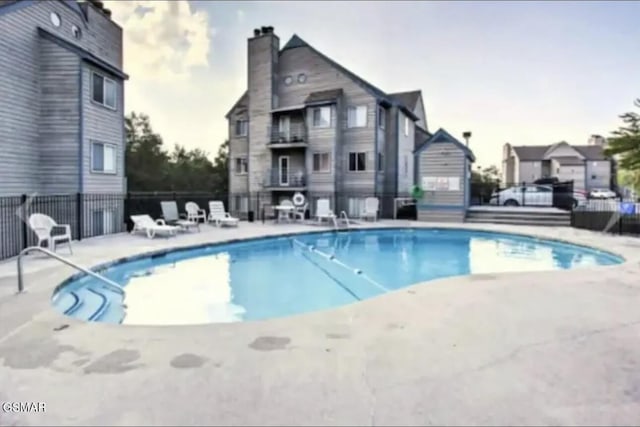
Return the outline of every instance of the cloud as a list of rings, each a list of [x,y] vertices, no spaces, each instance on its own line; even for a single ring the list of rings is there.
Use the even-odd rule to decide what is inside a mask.
[[[193,11],[188,1],[112,1],[106,1],[106,6],[112,10],[114,20],[122,26],[124,35],[124,60],[127,71],[133,79],[138,77],[166,82],[174,82],[178,80],[187,80],[195,67],[208,67],[211,39],[215,33],[210,26],[208,14],[203,11]]]

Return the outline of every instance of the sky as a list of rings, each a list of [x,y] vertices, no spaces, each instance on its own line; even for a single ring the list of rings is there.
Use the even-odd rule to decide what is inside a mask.
[[[111,1],[104,2],[124,32],[124,69],[131,76],[126,86],[125,109],[149,114],[154,130],[161,134],[168,149],[175,143],[209,152],[212,158],[229,135],[225,115],[246,88],[247,42],[255,27],[274,26],[282,47],[294,33],[325,54],[387,93],[422,89],[430,132],[442,127],[459,139],[465,130],[473,132],[469,144],[481,166],[500,165],[503,145],[546,145],[563,140],[573,144],[586,144],[591,133],[607,136],[620,125],[619,114],[633,110],[633,100],[640,96],[640,2],[600,2],[522,1],[518,2],[442,1],[269,2],[265,1]]]

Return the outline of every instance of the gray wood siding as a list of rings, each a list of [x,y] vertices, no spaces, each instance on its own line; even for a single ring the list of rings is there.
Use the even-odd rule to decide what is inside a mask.
[[[414,184],[413,157],[413,152],[415,140],[415,122],[409,119],[409,130],[408,135],[405,135],[405,122],[406,116],[399,110],[397,124],[398,146],[398,155],[395,159],[395,170],[398,182],[398,195],[407,197],[410,192],[411,188]],[[405,157],[406,161],[407,171],[405,171]]]
[[[308,48],[304,47],[284,51],[280,54],[277,91],[280,106],[291,106],[303,104],[307,96],[312,92],[341,88],[343,92],[343,99],[336,111],[336,117],[337,133],[334,138],[337,151],[334,157],[336,164],[336,182],[340,182],[342,187],[346,191],[352,190],[359,191],[364,190],[373,192],[375,172],[375,128],[376,100],[363,88]],[[347,128],[347,118],[346,109],[350,106],[367,105],[367,126],[362,128]],[[350,151],[357,152],[367,152],[367,172],[348,172],[348,155]],[[301,84],[296,81],[299,73],[306,73],[307,79],[305,83]],[[284,80],[287,75],[292,76],[294,81],[289,87],[284,84]],[[311,149],[315,149],[314,137],[310,131],[310,136],[309,140]],[[325,140],[318,145],[325,145]]]
[[[122,81],[114,79],[117,86],[117,109],[113,110],[96,103],[92,99],[92,73],[96,72],[104,76],[103,72],[83,63],[83,180],[83,188],[85,193],[112,193],[123,192],[125,183],[124,174],[124,127],[123,106],[124,87]],[[116,174],[110,174],[91,171],[91,154],[93,142],[116,145]]]
[[[2,98],[0,105],[0,147],[3,153],[0,163],[0,195],[53,191],[58,191],[71,185],[69,174],[57,185],[51,185],[62,177],[56,176],[53,180],[47,175],[40,176],[36,171],[51,171],[55,166],[42,165],[42,161],[48,161],[53,155],[48,146],[42,155],[39,133],[46,137],[52,133],[54,125],[50,123],[51,117],[41,117],[42,111],[51,112],[51,100],[43,100],[40,91],[49,84],[52,78],[51,71],[44,71],[41,76],[40,67],[49,67],[40,57],[52,54],[47,52],[41,52],[41,41],[36,28],[41,27],[63,39],[87,50],[118,67],[122,66],[122,31],[117,25],[98,13],[99,17],[90,14],[88,23],[77,13],[60,1],[41,1],[25,7],[0,15],[0,91]],[[78,161],[73,159],[69,147],[58,147],[67,154],[56,153],[56,162],[68,157],[77,169]],[[77,92],[70,91],[63,95],[68,96],[68,100],[59,99],[59,105],[77,102]],[[54,27],[50,21],[50,12],[55,12],[61,16],[61,27]],[[81,29],[83,36],[79,40],[74,38],[72,32],[73,24]],[[61,72],[67,73],[63,64],[55,64]],[[69,123],[55,125],[71,127],[72,117],[68,117]]]
[[[247,158],[249,151],[249,136],[235,136],[235,124],[237,120],[248,120],[249,116],[246,104],[239,104],[229,117],[228,125],[229,127],[229,157],[230,161],[229,174],[229,188],[231,193],[248,193],[248,178],[247,174],[238,174],[235,170],[235,163],[237,158],[242,157]]]
[[[433,143],[419,153],[418,160],[418,182],[422,182],[422,177],[428,176],[433,177],[460,177],[460,187],[459,191],[436,191],[430,192],[425,190],[423,197],[418,204],[433,205],[464,205],[465,154],[457,146],[451,143]]]
[[[588,161],[586,175],[587,175],[586,190],[591,191],[589,190],[604,188],[610,188],[611,180],[611,162],[608,160],[600,160],[596,161]]]
[[[337,141],[339,118],[337,105],[331,105],[331,126],[327,128],[319,128],[313,127],[313,116],[311,108],[307,109],[307,124],[309,145],[306,165],[309,173],[309,192],[317,191],[321,192],[330,191],[334,191],[337,168],[337,163],[342,160],[336,157],[338,152],[337,147]],[[330,153],[330,160],[331,164],[329,172],[313,172],[313,153]]]
[[[74,193],[79,191],[79,84],[80,60],[76,55],[43,38],[40,42],[40,113],[39,126],[40,166],[39,171],[41,191],[50,194]]]

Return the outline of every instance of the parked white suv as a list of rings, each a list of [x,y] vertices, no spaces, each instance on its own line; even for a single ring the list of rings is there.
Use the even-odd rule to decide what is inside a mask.
[[[496,205],[513,206],[532,206],[549,207],[553,206],[553,187],[549,185],[540,185],[533,184],[529,185],[511,187],[502,191],[493,193],[491,199],[490,204]],[[586,196],[581,192],[574,189],[573,196],[573,206],[575,207],[586,203]]]

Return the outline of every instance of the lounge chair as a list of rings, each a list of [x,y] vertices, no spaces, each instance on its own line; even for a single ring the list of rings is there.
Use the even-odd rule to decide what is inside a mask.
[[[207,215],[206,210],[200,208],[197,203],[193,202],[187,202],[185,205],[185,209],[187,213],[187,220],[198,222],[202,221],[203,222],[207,222]]]
[[[316,205],[316,210],[315,217],[319,224],[325,219],[335,220],[336,216],[330,208],[330,203],[329,199],[318,199]]]
[[[171,225],[178,226],[182,230],[188,231],[190,229],[195,227],[199,230],[199,223],[192,220],[186,219],[186,215],[183,214],[182,216],[178,213],[178,209],[176,201],[161,201],[161,207],[163,214],[163,219],[167,225]]]
[[[167,225],[163,219],[158,219],[154,221],[149,215],[131,215],[131,219],[134,225],[131,234],[138,232],[145,232],[148,238],[154,238],[156,234],[164,234],[170,236],[175,236],[181,227],[171,225]]]
[[[371,219],[376,222],[378,216],[379,202],[378,198],[374,197],[369,197],[365,199],[364,209],[360,213],[360,219]]]
[[[232,217],[229,213],[225,211],[224,205],[222,201],[209,201],[209,211],[208,222],[214,222],[216,226],[220,227],[225,225],[232,226],[238,226],[239,220],[240,219]]]
[[[50,217],[44,214],[39,213],[35,213],[30,216],[28,221],[30,227],[35,233],[38,240],[37,244],[40,248],[44,242],[47,242],[47,248],[55,252],[57,243],[66,241],[68,244],[69,252],[73,255],[71,244],[72,237],[70,225],[66,224],[58,224]]]

